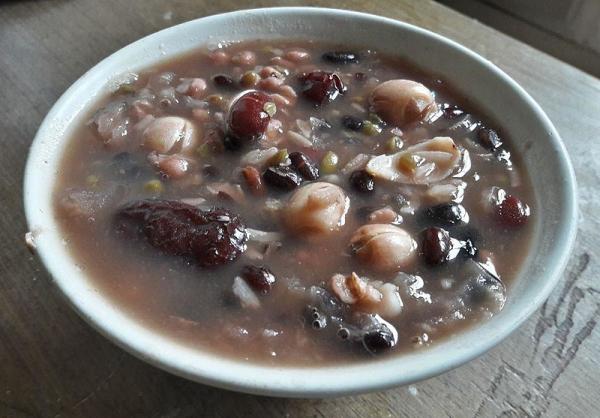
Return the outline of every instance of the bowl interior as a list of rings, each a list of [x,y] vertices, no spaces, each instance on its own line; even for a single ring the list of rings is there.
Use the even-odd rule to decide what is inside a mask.
[[[101,332],[128,351],[164,369],[195,380],[217,386],[254,393],[285,396],[321,397],[380,389],[421,379],[440,373],[476,357],[497,343],[513,330],[547,298],[565,264],[574,239],[576,215],[574,177],[566,152],[555,129],[536,103],[511,79],[489,62],[459,45],[439,36],[410,25],[384,18],[340,10],[306,8],[278,8],[235,12],[196,20],[161,31],[134,43],[113,54],[86,73],[57,102],[40,127],[31,149],[25,176],[25,207],[30,230],[36,234],[38,254],[68,300],[81,315]],[[154,64],[202,45],[220,41],[287,37],[332,41],[350,45],[358,43],[388,53],[407,57],[421,68],[440,74],[507,131],[529,170],[539,210],[531,252],[512,288],[505,309],[491,320],[423,351],[366,364],[313,368],[280,368],[242,363],[185,347],[142,326],[98,292],[78,267],[63,244],[53,216],[52,192],[71,123],[121,74]]]

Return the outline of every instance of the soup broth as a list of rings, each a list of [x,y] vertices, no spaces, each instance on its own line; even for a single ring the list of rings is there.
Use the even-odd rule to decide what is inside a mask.
[[[72,133],[55,189],[56,215],[74,258],[98,288],[136,320],[187,345],[239,359],[281,365],[314,365],[373,359],[424,348],[493,316],[502,309],[510,286],[528,252],[535,208],[529,179],[520,159],[512,153],[511,139],[467,99],[478,92],[457,92],[439,75],[421,71],[403,60],[366,49],[304,41],[253,41],[200,49],[135,74],[126,74],[116,90],[97,101]]]

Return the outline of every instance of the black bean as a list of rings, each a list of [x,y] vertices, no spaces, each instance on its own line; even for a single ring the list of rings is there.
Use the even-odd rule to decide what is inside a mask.
[[[424,209],[421,213],[421,218],[425,221],[433,222],[434,225],[446,226],[450,226],[466,224],[469,220],[469,216],[466,210],[462,205],[455,203],[445,203]]]
[[[375,188],[375,184],[374,177],[365,170],[357,170],[352,173],[350,177],[350,183],[354,189],[360,192],[365,193],[370,193],[374,192]]]
[[[342,125],[346,128],[353,131],[358,131],[362,129],[363,124],[363,120],[354,116],[349,115],[345,115],[342,119]]]
[[[422,234],[421,251],[426,263],[430,265],[438,265],[448,261],[448,256],[452,246],[452,242],[448,231],[437,227],[431,227],[424,230]]]
[[[263,178],[268,185],[285,190],[293,190],[301,184],[302,180],[300,176],[288,166],[278,165],[280,166],[269,167],[263,174]]]
[[[269,268],[263,266],[245,265],[242,269],[241,274],[242,278],[246,281],[251,288],[263,294],[269,293],[276,281],[276,278]]]
[[[496,131],[488,128],[480,128],[477,134],[477,138],[480,144],[491,151],[495,150],[501,146],[502,142],[499,137]]]
[[[226,75],[220,74],[213,77],[213,81],[217,86],[224,87],[230,87],[234,84],[234,80],[230,77]]]
[[[322,57],[324,60],[335,64],[339,64],[358,63],[359,61],[359,57],[356,53],[349,51],[331,51],[323,54]]]
[[[289,156],[291,163],[294,168],[304,179],[309,180],[315,180],[319,178],[319,171],[317,167],[311,159],[302,152],[292,152]]]
[[[389,350],[394,347],[397,341],[394,335],[387,326],[382,326],[374,330],[368,331],[363,337],[363,344],[366,349],[373,354],[377,354],[383,351]]]

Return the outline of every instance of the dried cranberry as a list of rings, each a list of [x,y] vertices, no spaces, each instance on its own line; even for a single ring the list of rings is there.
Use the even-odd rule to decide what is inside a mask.
[[[245,250],[248,237],[244,224],[237,215],[225,209],[219,208],[214,208],[210,210],[201,210],[193,206],[176,201],[158,200],[141,200],[129,203],[119,210],[115,218],[117,233],[129,238],[141,235],[153,246],[168,254],[193,258],[198,264],[204,267],[214,267],[233,261]]]
[[[375,184],[374,177],[369,173],[365,170],[357,170],[351,174],[349,179],[350,183],[354,189],[360,192],[365,193],[372,193],[375,189]]]
[[[448,231],[437,227],[431,227],[424,230],[422,234],[421,251],[426,263],[430,265],[437,265],[442,264],[448,260],[449,253],[452,248],[452,242]]]
[[[226,75],[220,74],[213,77],[213,81],[217,86],[224,87],[229,87],[233,86],[234,82],[234,80],[230,77]]]
[[[263,174],[264,181],[271,186],[285,190],[292,190],[299,186],[302,181],[301,177],[288,166],[279,165],[274,167],[269,167]]]
[[[331,51],[323,54],[322,56],[323,60],[336,64],[340,64],[357,63],[359,62],[359,57],[356,53],[349,51]]]
[[[347,115],[342,118],[342,125],[346,128],[350,130],[357,131],[361,130],[361,129],[363,125],[363,120],[354,116],[348,115]]]
[[[346,89],[338,75],[334,73],[319,71],[313,71],[301,77],[302,87],[302,95],[317,105],[322,105],[332,101],[340,94],[344,93]]]
[[[498,223],[504,226],[511,227],[521,226],[521,225],[525,224],[530,214],[530,208],[517,197],[509,194],[496,206],[496,219]]]
[[[444,226],[451,226],[465,224],[469,222],[469,216],[466,210],[462,205],[455,203],[445,203],[424,209],[421,214],[421,218],[427,221],[433,221],[434,224]]]
[[[397,339],[392,331],[386,326],[381,326],[374,330],[369,331],[363,335],[363,343],[364,346],[370,353],[375,354],[388,350],[394,347],[397,343]]]
[[[269,100],[269,96],[264,93],[256,91],[250,91],[238,98],[231,106],[228,119],[228,132],[234,139],[229,142],[239,145],[258,139],[263,136],[268,126],[270,119],[269,114],[264,110],[264,106]]]
[[[486,148],[493,151],[500,147],[502,143],[497,132],[491,129],[487,128],[480,128],[477,134],[477,138],[480,144]]]
[[[263,266],[246,265],[242,268],[241,275],[244,280],[255,290],[263,294],[269,293],[276,281],[275,275],[267,268]]]
[[[292,152],[289,156],[291,163],[294,168],[304,179],[309,180],[315,180],[319,178],[319,171],[317,167],[310,158],[301,152]]]

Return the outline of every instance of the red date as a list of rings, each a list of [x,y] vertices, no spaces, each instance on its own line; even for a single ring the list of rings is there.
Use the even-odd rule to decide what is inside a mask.
[[[193,206],[176,201],[160,200],[142,200],[129,203],[119,210],[115,218],[117,234],[127,238],[134,237],[144,237],[149,244],[167,254],[189,257],[195,260],[202,267],[215,267],[232,261],[245,251],[248,238],[245,226],[241,219],[235,214],[226,209],[216,208],[209,210],[201,210]]]

